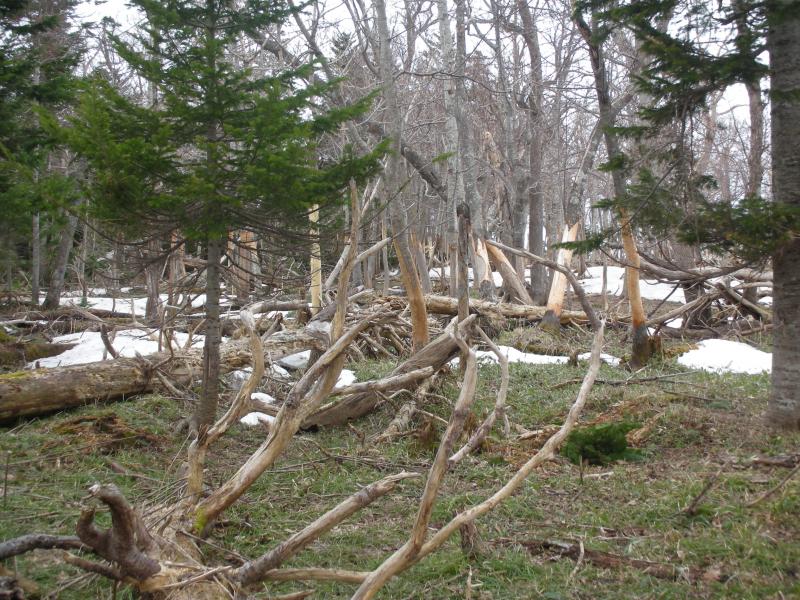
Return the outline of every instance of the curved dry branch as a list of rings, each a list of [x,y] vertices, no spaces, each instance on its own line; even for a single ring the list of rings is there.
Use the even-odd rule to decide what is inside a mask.
[[[352,597],[353,600],[367,600],[374,597],[385,583],[393,576],[411,566],[439,548],[446,540],[463,526],[468,524],[494,508],[509,497],[519,488],[534,469],[553,457],[557,449],[574,427],[586,402],[600,368],[600,357],[603,344],[604,325],[601,321],[601,327],[596,331],[593,343],[590,364],[576,399],[560,429],[550,437],[541,449],[523,465],[517,473],[501,488],[494,494],[483,502],[460,513],[434,534],[430,540],[416,548],[407,543],[367,577]]]
[[[505,405],[509,384],[509,372],[508,359],[480,327],[476,327],[477,331],[483,340],[497,357],[501,371],[501,382],[494,407],[492,411],[475,431],[469,440],[459,451],[452,455],[448,461],[450,469],[467,455],[481,445],[499,417],[503,421],[505,417]]]
[[[458,327],[453,327],[448,330],[462,351],[462,355],[466,356],[463,383],[451,417],[428,475],[424,491],[420,500],[416,518],[407,542],[370,574],[355,593],[353,598],[371,598],[390,579],[415,562],[425,540],[434,504],[444,477],[448,468],[448,458],[452,450],[453,445],[460,435],[474,399],[477,382],[477,362],[475,353],[458,334]]]
[[[386,477],[363,488],[307,526],[301,531],[293,535],[257,559],[247,562],[232,574],[242,585],[250,585],[270,577],[270,572],[351,515],[393,490],[401,480],[421,476],[415,473],[402,472],[398,474]]]
[[[83,543],[78,537],[72,536],[60,536],[45,534],[28,534],[0,542],[0,561],[38,549],[80,549],[84,547]]]
[[[264,353],[263,344],[260,338],[253,313],[246,308],[240,311],[240,319],[248,334],[252,359],[252,370],[248,378],[242,386],[225,414],[207,431],[199,431],[189,446],[187,454],[188,466],[187,491],[194,505],[199,499],[202,491],[205,458],[208,448],[222,436],[236,420],[249,401],[252,394],[263,377],[265,370]]]

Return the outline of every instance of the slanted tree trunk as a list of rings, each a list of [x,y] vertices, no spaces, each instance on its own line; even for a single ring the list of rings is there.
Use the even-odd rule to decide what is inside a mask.
[[[64,287],[65,277],[71,251],[73,246],[78,220],[77,216],[71,214],[67,216],[67,221],[62,229],[52,273],[50,280],[47,294],[43,306],[44,309],[51,310],[57,308],[60,302],[60,298]]]
[[[517,300],[523,304],[529,305],[533,305],[534,303],[523,283],[502,250],[490,244],[485,244],[488,255],[503,278],[503,285],[505,289],[510,291]]]
[[[800,209],[800,99],[796,96],[800,86],[800,14],[795,1],[783,0],[771,4],[767,44],[770,56],[771,82],[771,102],[772,188],[775,201]],[[773,255],[774,340],[771,394],[768,409],[768,419],[774,425],[796,430],[800,428],[800,315],[800,239],[795,235]]]
[[[566,277],[563,273],[556,271],[553,275],[551,286],[546,308],[548,309],[542,320],[541,327],[546,330],[555,333],[560,332],[560,315],[563,309],[563,304],[568,282]],[[560,248],[557,255],[556,263],[569,269],[573,251],[565,248]],[[572,228],[565,228],[561,242],[573,242],[576,240],[580,223],[576,223]]]

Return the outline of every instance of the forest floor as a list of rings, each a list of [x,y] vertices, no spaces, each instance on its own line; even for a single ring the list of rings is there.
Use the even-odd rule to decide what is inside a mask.
[[[665,355],[635,377],[660,377],[640,384],[612,385],[606,382],[633,376],[621,367],[603,366],[581,422],[604,415],[614,421],[629,420],[643,425],[639,460],[580,468],[561,457],[533,474],[520,492],[476,523],[481,542],[474,555],[463,552],[457,536],[421,563],[390,582],[380,597],[393,599],[634,598],[800,598],[800,477],[795,477],[755,507],[746,505],[781,482],[791,469],[762,464],[755,458],[788,456],[787,465],[800,454],[800,435],[772,432],[762,422],[769,389],[769,375],[714,374],[682,368],[674,359],[678,342],[665,342]],[[187,441],[172,431],[189,407],[157,394],[23,422],[0,430],[0,449],[6,475],[0,507],[0,540],[31,532],[71,534],[88,486],[97,481],[116,483],[137,507],[166,502],[178,496]],[[448,418],[460,385],[456,368],[423,406],[431,416],[417,416],[409,434],[375,446],[367,440],[386,428],[403,396],[349,426],[300,434],[274,469],[265,473],[215,528],[205,549],[209,564],[236,563],[240,556],[253,557],[287,537],[367,483],[402,470],[426,471],[444,425],[434,417]],[[363,570],[375,567],[406,540],[423,483],[412,479],[331,531],[285,566],[319,566]],[[538,446],[517,439],[516,431],[506,440],[497,427],[479,453],[466,459],[447,475],[431,524],[437,528],[459,510],[479,502],[507,481]],[[587,365],[510,365],[509,415],[510,423],[530,431],[561,422],[576,393]],[[58,553],[37,551],[5,566],[36,581],[44,594],[63,599],[112,598],[111,583],[79,572],[59,561]],[[225,480],[263,439],[264,430],[238,425],[211,450],[208,481],[214,486]],[[271,584],[257,598],[314,587],[314,598],[348,598],[355,588],[346,584]],[[500,378],[497,365],[481,366],[475,412],[480,418],[492,407]],[[393,364],[387,360],[348,365],[362,381],[390,372]],[[621,357],[626,345],[619,331],[611,330],[605,351]],[[561,554],[551,542],[566,542],[584,548],[578,556]],[[632,558],[673,566],[658,577]],[[590,337],[575,333],[569,344],[588,351]],[[685,510],[719,472],[712,486],[689,516]],[[603,567],[600,551],[622,557],[616,566]],[[122,590],[114,597],[129,598]]]

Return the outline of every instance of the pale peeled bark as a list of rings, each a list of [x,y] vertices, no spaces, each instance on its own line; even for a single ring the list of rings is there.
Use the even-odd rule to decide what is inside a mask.
[[[568,282],[566,275],[560,271],[555,271],[552,279],[551,286],[546,307],[547,311],[542,321],[542,327],[557,331],[561,328],[559,318],[563,308],[563,304]],[[555,263],[569,269],[573,251],[562,247],[558,251]],[[572,228],[565,228],[562,238],[562,243],[573,242],[576,240],[580,223],[576,223]]]
[[[247,301],[250,295],[250,291],[256,274],[257,258],[257,240],[254,233],[249,230],[245,229],[240,231],[236,254],[235,278],[236,286],[236,296],[238,301],[243,303]]]
[[[528,305],[533,305],[534,303],[522,281],[518,276],[516,271],[504,254],[503,251],[491,244],[484,244],[489,257],[503,278],[504,287],[513,291],[516,298],[519,302]]]

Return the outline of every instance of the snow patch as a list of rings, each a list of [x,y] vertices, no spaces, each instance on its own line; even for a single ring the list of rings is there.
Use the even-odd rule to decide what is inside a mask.
[[[685,298],[682,288],[673,283],[663,283],[651,280],[640,280],[640,289],[642,297],[646,299],[661,300],[668,298],[670,302],[685,303]],[[608,294],[616,296],[622,295],[624,284],[625,268],[610,265],[607,269],[607,290]],[[587,294],[602,294],[602,280],[603,266],[587,267],[588,277],[579,281]]]
[[[251,394],[251,399],[252,401],[262,405],[277,405],[278,401],[274,397],[269,394],[261,392],[255,392]]]
[[[273,377],[280,379],[290,379],[291,377],[289,372],[278,364],[272,364],[270,368],[271,373]]]
[[[311,321],[306,327],[307,329],[320,332],[326,334],[324,335],[329,335],[331,330],[331,323],[327,321]]]
[[[621,363],[621,359],[611,355],[605,353],[601,353],[600,357],[601,361],[606,363],[612,366],[617,366]],[[578,355],[577,357],[579,361],[589,361],[591,357],[591,352],[587,352]]]
[[[569,357],[538,354],[523,352],[513,347],[505,346],[498,346],[502,354],[505,355],[509,363],[538,364],[565,364],[569,361]],[[494,352],[490,351],[478,350],[476,354],[477,359],[480,364],[498,364],[498,359]],[[611,365],[617,366],[621,360],[611,355],[606,354],[602,354],[601,359]],[[590,353],[585,353],[578,356],[578,360],[588,360]],[[457,357],[450,361],[450,365],[459,365],[459,358]]]
[[[353,372],[353,371],[347,369],[343,369],[336,383],[336,387],[342,387],[350,385],[356,382],[357,378]]]
[[[105,348],[99,332],[81,332],[55,337],[53,343],[73,343],[77,345],[58,355],[41,359],[28,364],[29,368],[39,367],[50,368],[102,361]],[[144,356],[158,352],[158,333],[154,330],[145,330],[134,329],[118,331],[112,344],[121,357],[135,357],[137,353]],[[188,338],[188,333],[174,332],[174,340],[182,348]],[[204,340],[204,336],[195,335],[192,341],[192,347],[202,347]]]
[[[307,350],[286,356],[278,360],[277,364],[286,369],[293,370],[298,370],[306,367],[310,358],[310,350]]]
[[[771,372],[772,360],[772,354],[761,351],[745,343],[719,339],[710,339],[698,342],[698,348],[681,355],[678,359],[678,363],[689,368],[721,373],[730,372],[738,373],[757,374],[764,372]]]
[[[263,424],[272,425],[275,421],[275,417],[261,412],[251,412],[240,419],[240,423],[249,426],[258,426],[263,423]]]

